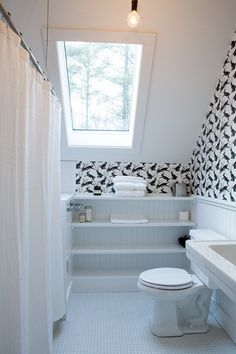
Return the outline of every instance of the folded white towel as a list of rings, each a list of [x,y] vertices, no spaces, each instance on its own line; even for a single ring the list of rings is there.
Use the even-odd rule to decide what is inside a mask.
[[[115,196],[120,197],[144,197],[145,195],[145,191],[143,190],[116,190],[115,192]]]
[[[133,176],[115,176],[113,179],[113,183],[118,182],[125,182],[138,183],[138,182],[142,183],[142,182],[146,183],[145,179],[141,177]]]
[[[143,183],[137,182],[139,183],[123,182],[115,182],[114,185],[114,189],[117,190],[146,190],[147,183]]]
[[[131,215],[127,216],[115,214],[112,214],[110,219],[111,223],[123,223],[127,224],[134,223],[147,223],[148,221],[148,219],[143,215]]]

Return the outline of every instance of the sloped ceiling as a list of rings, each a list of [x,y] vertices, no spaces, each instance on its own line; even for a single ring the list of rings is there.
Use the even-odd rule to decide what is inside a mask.
[[[62,159],[89,160],[147,161],[166,162],[189,162],[194,146],[199,134],[215,87],[219,77],[222,66],[236,26],[236,0],[139,0],[139,8],[141,16],[141,24],[138,31],[157,33],[157,41],[142,146],[141,150],[137,153],[125,153],[113,150],[106,151],[97,149],[67,149],[64,131],[64,124],[62,124]],[[130,9],[130,0],[50,0],[50,27],[109,30],[127,31],[126,17]],[[2,2],[12,14],[12,18],[43,67],[45,67],[45,53],[42,36],[42,29],[46,23],[46,0],[6,0]],[[48,72],[49,77],[53,83],[59,96],[60,92],[58,73]]]

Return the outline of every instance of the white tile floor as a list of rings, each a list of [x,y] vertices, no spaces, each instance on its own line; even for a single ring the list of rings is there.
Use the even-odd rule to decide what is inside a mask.
[[[167,354],[236,354],[236,347],[221,327],[217,323],[212,316],[209,317],[210,331],[205,334],[186,335],[181,337],[165,338],[159,338],[151,334],[148,323],[148,319],[150,316],[152,305],[151,299],[138,292],[131,293],[73,293],[71,296],[66,320],[59,322],[55,329],[54,350],[54,354]]]

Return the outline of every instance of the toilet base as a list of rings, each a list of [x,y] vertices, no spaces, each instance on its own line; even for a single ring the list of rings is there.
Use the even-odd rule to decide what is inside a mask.
[[[179,328],[181,327],[175,328],[169,328],[168,330],[157,328],[156,327],[152,320],[150,320],[150,329],[153,334],[158,337],[175,337],[182,336],[185,334],[189,334],[204,333],[208,332],[209,328],[207,324],[204,326],[192,328],[188,327]]]
[[[201,287],[201,290],[190,296],[185,297],[183,300],[179,299],[176,301],[170,301],[160,300],[154,297],[154,307],[152,320],[150,322],[150,327],[153,334],[160,337],[182,336],[183,334],[198,333],[203,333],[208,331],[208,327],[207,320],[209,312],[209,308],[211,295],[211,290],[205,287]]]

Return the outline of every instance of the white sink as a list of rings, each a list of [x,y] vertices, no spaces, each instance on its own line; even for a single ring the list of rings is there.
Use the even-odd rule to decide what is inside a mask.
[[[212,241],[197,241],[191,240],[186,242],[186,254],[191,262],[191,267],[198,277],[209,287],[213,289],[220,289],[236,303],[236,240]]]
[[[228,261],[236,266],[236,244],[225,244],[221,245],[217,244],[216,246],[215,244],[209,246],[210,248]]]

